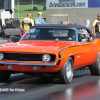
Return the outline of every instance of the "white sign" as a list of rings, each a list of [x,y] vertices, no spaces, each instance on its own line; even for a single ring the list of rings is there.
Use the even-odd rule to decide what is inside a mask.
[[[46,8],[88,8],[88,0],[46,0]]]

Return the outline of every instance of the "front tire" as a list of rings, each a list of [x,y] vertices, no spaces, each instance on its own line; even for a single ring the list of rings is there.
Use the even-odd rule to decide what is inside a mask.
[[[73,77],[73,61],[72,57],[69,57],[67,61],[65,63],[61,70],[59,71],[59,75],[62,83],[67,84],[68,84],[72,81]]]
[[[3,81],[8,81],[9,77],[10,79],[11,73],[12,72],[4,70],[0,70],[0,80]]]
[[[100,75],[100,55],[99,55],[95,63],[93,64],[89,67],[90,69],[91,74],[94,75]]]

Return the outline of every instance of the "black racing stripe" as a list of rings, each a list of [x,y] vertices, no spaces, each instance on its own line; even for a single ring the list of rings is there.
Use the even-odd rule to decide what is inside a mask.
[[[76,46],[74,45],[75,46],[70,46],[63,49],[59,51],[58,56],[59,54],[59,58],[61,58],[61,53],[60,55],[61,51],[62,51],[68,48]],[[61,60],[62,59],[60,59],[57,64],[58,66],[60,64]]]
[[[59,58],[60,58],[61,58],[61,54],[59,52],[58,54]],[[61,59],[60,59],[59,60],[57,64],[58,66],[60,63]]]

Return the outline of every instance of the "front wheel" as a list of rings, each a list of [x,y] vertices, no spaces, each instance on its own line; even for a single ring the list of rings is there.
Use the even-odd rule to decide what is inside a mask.
[[[67,84],[71,82],[73,78],[73,61],[72,57],[69,57],[67,61],[65,63],[61,70],[59,71],[59,75],[62,83]]]
[[[95,63],[90,66],[89,66],[91,74],[94,75],[100,75],[100,54],[97,58]]]

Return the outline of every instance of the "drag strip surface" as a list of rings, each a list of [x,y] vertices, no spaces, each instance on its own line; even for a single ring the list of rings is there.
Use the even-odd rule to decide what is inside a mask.
[[[3,100],[12,100],[10,99],[19,100],[91,100],[89,99],[95,100],[99,100],[100,96],[100,76],[93,76],[91,75],[89,70],[84,70],[86,71],[74,71],[74,76],[73,81],[69,84],[61,84],[61,82],[57,76],[56,76],[53,78],[48,77],[44,76],[31,75],[17,74],[13,74],[7,83],[1,82],[0,83],[0,88],[3,89],[3,88],[6,89],[6,88],[10,89],[14,89],[16,91],[10,91],[2,92],[1,90],[0,95],[0,99]],[[17,89],[21,89],[25,91],[20,91]]]

